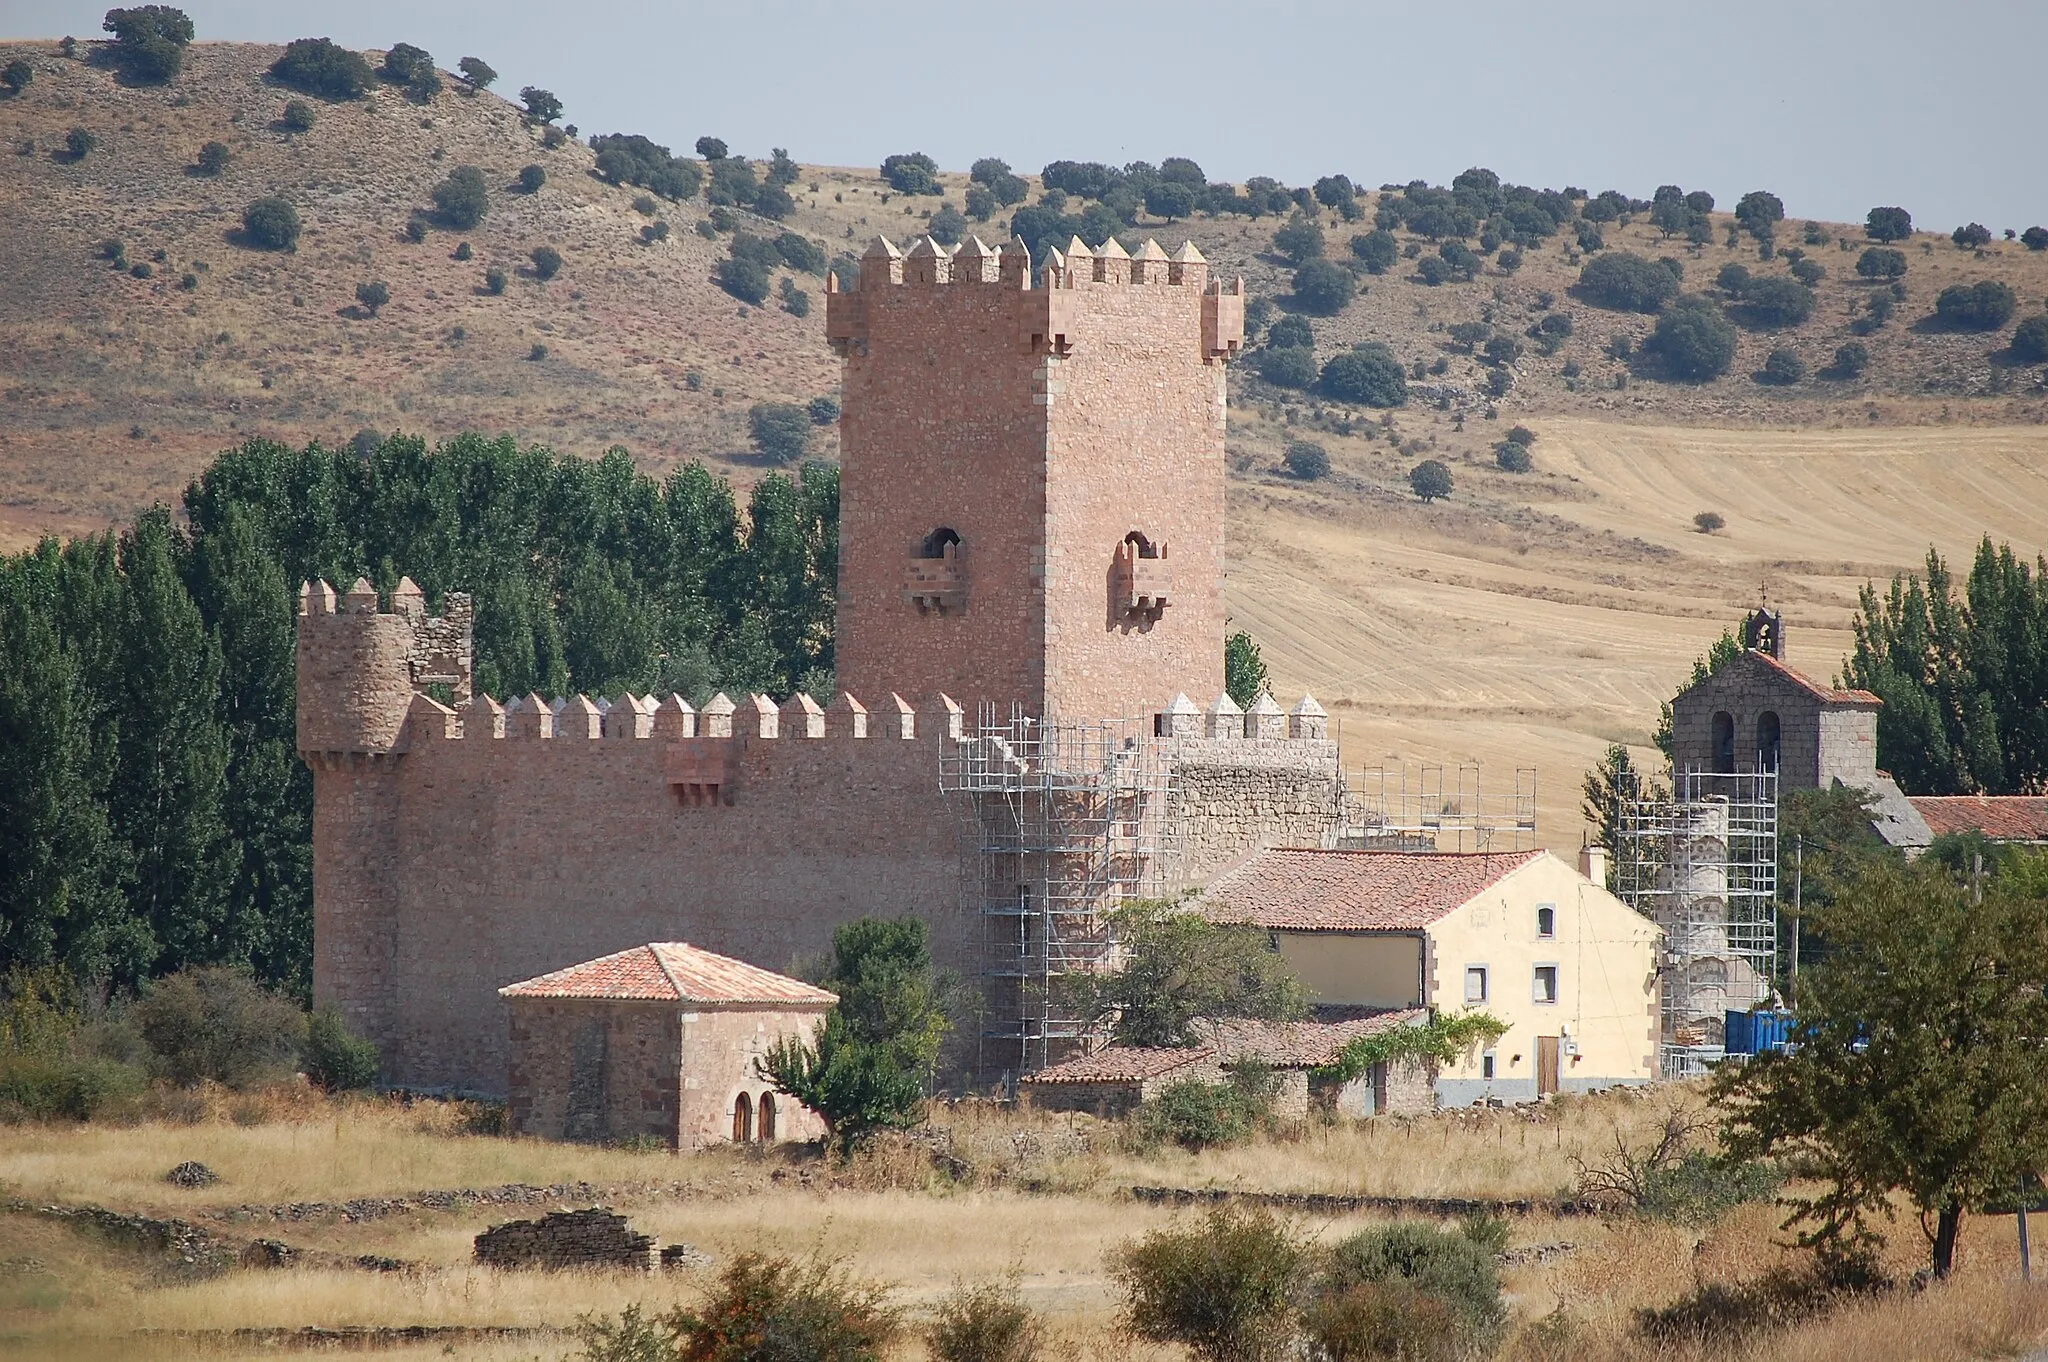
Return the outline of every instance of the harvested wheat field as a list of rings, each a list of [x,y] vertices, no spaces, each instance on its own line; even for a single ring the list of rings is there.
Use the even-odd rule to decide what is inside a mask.
[[[1670,1092],[1563,1100],[1543,1108],[1304,1127],[1202,1155],[1137,1148],[1119,1125],[965,1106],[936,1112],[930,1128],[883,1142],[844,1166],[798,1150],[689,1156],[583,1148],[465,1133],[462,1109],[371,1100],[237,1099],[127,1126],[17,1127],[1,1132],[0,1349],[17,1358],[269,1355],[326,1341],[384,1357],[558,1358],[576,1356],[581,1317],[696,1302],[720,1265],[744,1250],[839,1261],[847,1271],[887,1285],[908,1326],[892,1356],[921,1358],[918,1324],[955,1285],[1015,1280],[1021,1299],[1044,1316],[1053,1355],[1109,1361],[1179,1355],[1126,1337],[1106,1255],[1135,1236],[1203,1214],[1132,1197],[1132,1187],[1538,1200],[1511,1219],[1503,1276],[1512,1311],[1503,1357],[1531,1359],[1707,1355],[1688,1348],[1660,1352],[1642,1340],[1632,1314],[1712,1283],[1730,1287],[1794,1269],[1797,1256],[1770,1244],[1780,1211],[1752,1204],[1697,1230],[1620,1215],[1564,1214],[1579,1160],[1597,1162],[1616,1138],[1639,1139],[1689,1094]],[[1955,1359],[2013,1353],[2048,1329],[2048,1296],[2017,1284],[2012,1219],[1983,1216],[1967,1223],[1963,1267],[1947,1286],[1871,1296],[1818,1318],[1748,1334],[1735,1355],[1759,1359]],[[602,1200],[662,1245],[685,1242],[709,1260],[659,1273],[504,1271],[474,1264],[469,1241],[488,1225]],[[298,1266],[197,1269],[36,1209],[87,1204],[197,1225],[229,1262],[250,1239],[281,1241],[301,1254]],[[1324,1245],[1390,1213],[1336,1206],[1281,1210],[1300,1236]],[[1887,1266],[1903,1279],[1922,1261],[1920,1234],[1907,1216],[1894,1227]],[[511,1205],[419,1193],[508,1185],[548,1188]],[[163,1182],[163,1169],[197,1156],[222,1177],[218,1185],[184,1189]],[[356,1255],[381,1256],[383,1271],[353,1265]]]
[[[1562,850],[1579,845],[1578,780],[1608,742],[1646,745],[1659,710],[1712,639],[1764,595],[1786,612],[1789,660],[1822,681],[1837,676],[1850,647],[1858,588],[1919,567],[1932,546],[1961,571],[1985,534],[2031,559],[2048,544],[2048,430],[2040,427],[1854,428],[1795,431],[1624,425],[1556,417],[1527,422],[1537,432],[1536,472],[1511,475],[1475,458],[1450,462],[1458,485],[1451,500],[1422,505],[1405,486],[1412,457],[1359,437],[1316,435],[1332,454],[1333,475],[1308,486],[1255,468],[1234,485],[1230,593],[1233,624],[1261,639],[1280,694],[1312,690],[1340,724],[1347,766],[1480,761],[1490,790],[1512,790],[1516,768],[1538,768],[1539,841]],[[1406,441],[1430,439],[1430,414],[1401,413],[1394,430]],[[1276,443],[1286,434],[1253,418],[1243,433],[1248,448]],[[1718,511],[1727,525],[1712,535],[1696,531],[1693,516]]]

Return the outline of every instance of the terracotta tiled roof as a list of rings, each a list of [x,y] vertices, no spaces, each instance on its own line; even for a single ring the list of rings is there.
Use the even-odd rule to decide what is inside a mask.
[[[1212,1051],[1206,1046],[1167,1048],[1128,1047],[1112,1045],[1089,1055],[1051,1066],[1021,1080],[1025,1083],[1052,1084],[1136,1083],[1168,1075],[1211,1057]]]
[[[1536,850],[1507,853],[1462,853],[1277,849],[1259,852],[1209,886],[1200,907],[1211,920],[1247,922],[1267,928],[1301,930],[1412,930],[1428,926],[1471,900],[1488,887],[1545,853]]]
[[[1823,685],[1781,661],[1765,653],[1752,651],[1744,655],[1768,667],[1825,702],[1876,706],[1882,704],[1881,698],[1871,692],[1858,689],[1841,689]]]
[[[836,995],[794,979],[680,942],[660,942],[638,946],[500,988],[503,997],[667,1001],[701,1004],[750,1004],[823,1007],[837,1002]]]
[[[1231,1020],[1215,1024],[1212,1043],[1220,1061],[1227,1063],[1240,1059],[1254,1059],[1276,1068],[1311,1068],[1331,1064],[1350,1041],[1403,1025],[1414,1024],[1426,1016],[1425,1008],[1386,1010],[1375,1015],[1337,1022],[1312,1021],[1286,1022]]]
[[[2048,796],[1977,796],[1913,796],[1908,799],[1935,836],[1975,830],[1996,841],[2048,841]]]

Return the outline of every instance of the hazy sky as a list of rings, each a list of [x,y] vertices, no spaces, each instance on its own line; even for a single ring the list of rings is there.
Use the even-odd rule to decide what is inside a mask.
[[[706,132],[755,157],[783,145],[801,162],[872,165],[891,152],[924,150],[952,170],[990,154],[1030,171],[1055,158],[1116,161],[1192,155],[1215,180],[1268,174],[1295,185],[1339,170],[1368,185],[1423,177],[1442,184],[1468,165],[1486,164],[1514,182],[1649,194],[1660,182],[1710,190],[1725,208],[1752,187],[1777,191],[1791,216],[1857,221],[1874,204],[1902,204],[1928,229],[1980,220],[1995,231],[2048,221],[2048,132],[2039,97],[2048,84],[2048,2],[1996,0],[1974,5],[1721,0],[1695,4],[1536,0],[1513,4],[1199,2],[945,5],[722,2],[717,5],[506,0],[491,5],[360,0],[343,6],[276,0],[197,0],[186,6],[203,38],[274,41],[321,35],[360,49],[407,41],[429,49],[444,68],[477,54],[501,72],[501,92],[534,83],[555,91],[582,132],[641,132],[682,151]],[[96,35],[106,3],[0,0],[0,31],[12,36]]]

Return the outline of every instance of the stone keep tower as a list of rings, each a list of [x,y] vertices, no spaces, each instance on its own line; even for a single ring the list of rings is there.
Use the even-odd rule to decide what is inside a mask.
[[[1151,240],[1130,256],[1112,240],[1093,252],[1077,239],[1044,262],[1038,279],[1021,243],[994,249],[973,238],[952,254],[925,237],[905,254],[879,236],[862,257],[858,281],[828,280],[827,339],[844,359],[840,574],[837,627],[838,681],[853,694],[951,695],[961,702],[1021,703],[1032,714],[1139,715],[1174,693],[1209,696],[1222,690],[1225,364],[1242,345],[1243,283],[1221,286],[1191,242],[1170,256]]]

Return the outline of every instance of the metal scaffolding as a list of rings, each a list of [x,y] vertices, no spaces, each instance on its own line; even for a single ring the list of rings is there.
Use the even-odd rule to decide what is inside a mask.
[[[1177,828],[1168,811],[1174,785],[1172,763],[1153,735],[1153,720],[1072,720],[1032,717],[1014,705],[1005,718],[985,703],[957,740],[940,744],[940,789],[963,796],[979,861],[977,882],[969,889],[983,928],[981,971],[987,1007],[979,1034],[978,1065],[1028,1073],[1055,1061],[1091,1034],[1090,1026],[1058,997],[1055,980],[1062,975],[1114,966],[1116,943],[1108,915],[1125,900],[1161,893],[1177,858]]]
[[[1626,799],[1620,810],[1613,854],[1616,894],[1663,929],[1662,992],[1662,1069],[1665,1077],[1694,1077],[1725,1057],[1725,1012],[1748,1010],[1772,998],[1777,946],[1778,785],[1776,771],[1729,773],[1689,771],[1675,775],[1673,793]]]
[[[1424,765],[1412,772],[1407,768],[1366,768],[1350,773],[1345,780],[1343,820],[1337,845],[1342,848],[1441,851],[1515,851],[1536,846],[1536,770],[1519,767],[1512,792],[1486,790],[1478,764],[1455,765]]]

